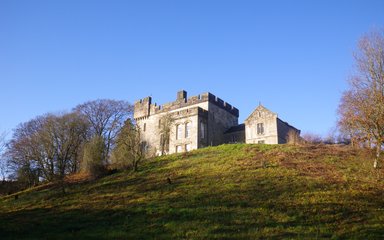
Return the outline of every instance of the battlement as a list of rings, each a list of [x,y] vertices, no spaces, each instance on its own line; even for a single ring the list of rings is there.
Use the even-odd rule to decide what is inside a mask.
[[[218,107],[223,109],[237,117],[239,116],[239,110],[230,104],[217,97],[209,92],[200,94],[196,96],[194,96],[187,98],[187,92],[183,90],[177,93],[177,97],[176,101],[168,103],[162,104],[163,105],[152,104],[152,100],[150,96],[143,99],[136,101],[134,105],[134,119],[149,117],[148,116],[155,114],[171,111],[201,103],[208,102],[212,103]]]
[[[230,104],[226,102],[221,99],[210,93],[208,93],[208,97],[209,101],[210,102],[221,108],[226,110],[227,111],[231,113],[237,117],[239,116],[239,110]]]
[[[144,117],[148,117],[150,114],[150,107],[152,104],[152,99],[151,97],[147,97],[134,102],[134,119],[142,118]]]

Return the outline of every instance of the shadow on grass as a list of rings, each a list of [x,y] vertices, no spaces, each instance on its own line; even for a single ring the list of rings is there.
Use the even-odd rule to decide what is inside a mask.
[[[286,238],[309,239],[349,238],[358,239],[379,239],[384,235],[383,192],[379,185],[368,188],[354,181],[335,181],[329,178],[340,162],[339,158],[326,159],[317,157],[323,153],[316,148],[304,151],[309,156],[304,156],[295,148],[290,148],[281,154],[282,147],[267,147],[232,145],[206,149],[182,155],[174,155],[147,162],[138,173],[121,173],[101,179],[93,183],[70,186],[67,194],[62,196],[57,191],[41,192],[35,195],[21,196],[19,200],[12,202],[4,202],[10,209],[0,214],[0,239],[7,239],[250,239],[282,239]],[[265,167],[261,164],[264,159],[276,160],[279,164]],[[236,152],[240,149],[245,149],[234,157],[227,154],[227,150]],[[267,157],[266,152],[277,150]],[[195,156],[200,158],[189,161]],[[329,161],[332,167],[326,167]]]
[[[97,209],[93,206],[77,209],[43,208],[28,209],[5,213],[0,213],[0,235],[2,239],[157,239],[231,239],[268,238],[272,239],[291,238],[349,238],[380,239],[384,234],[384,228],[377,212],[384,204],[379,191],[352,195],[348,192],[338,198],[334,196],[320,200],[297,200],[299,195],[303,193],[304,183],[295,182],[290,185],[284,184],[275,184],[272,190],[265,185],[259,185],[256,181],[254,188],[226,190],[222,187],[211,191],[193,192],[173,196],[173,188],[163,189],[164,194],[155,199],[139,203],[131,203],[119,209]],[[321,191],[321,185],[315,185],[311,192]],[[146,191],[160,191],[155,188],[151,188]]]

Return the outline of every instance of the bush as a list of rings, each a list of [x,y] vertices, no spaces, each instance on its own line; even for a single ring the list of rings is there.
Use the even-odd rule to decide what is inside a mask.
[[[106,163],[104,158],[105,154],[105,149],[106,149],[103,138],[99,136],[97,136],[93,138],[85,145],[84,149],[83,164],[83,170],[91,176],[91,178],[95,179],[106,175],[107,173]]]

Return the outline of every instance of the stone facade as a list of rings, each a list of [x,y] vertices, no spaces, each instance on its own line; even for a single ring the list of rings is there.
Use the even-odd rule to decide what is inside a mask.
[[[134,107],[134,119],[141,130],[143,143],[145,141],[148,153],[157,155],[188,151],[202,147],[219,145],[225,143],[243,142],[250,143],[260,143],[277,144],[286,142],[284,135],[293,127],[277,118],[277,115],[260,106],[247,119],[244,124],[238,125],[239,110],[221,99],[210,93],[205,93],[187,98],[187,91],[179,91],[175,101],[161,105],[153,104],[150,96],[135,102]],[[164,123],[165,119],[171,119],[168,132],[169,140],[166,145],[166,149],[164,152]],[[263,123],[264,130],[263,134],[257,134],[257,125]]]
[[[142,133],[142,138],[148,147],[148,151],[157,155],[162,155],[162,150],[161,142],[163,137],[161,135],[161,121],[166,117],[170,117],[172,121],[169,134],[169,142],[166,153],[182,152],[204,147],[218,145],[224,143],[224,132],[232,126],[238,125],[239,110],[210,93],[204,93],[200,95],[187,98],[187,91],[181,91],[177,93],[177,99],[173,102],[161,105],[153,104],[150,96],[135,102],[134,107],[134,118]]]
[[[249,117],[245,121],[245,143],[254,143],[277,144],[283,144],[289,142],[289,133],[298,137],[300,135],[300,131],[287,123],[278,118],[277,114],[272,112],[260,104]]]

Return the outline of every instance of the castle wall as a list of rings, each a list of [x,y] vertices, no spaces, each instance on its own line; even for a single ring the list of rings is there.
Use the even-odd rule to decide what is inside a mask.
[[[177,99],[173,102],[160,105],[152,104],[152,98],[148,97],[135,102],[134,117],[142,132],[142,139],[148,144],[148,152],[159,155],[161,138],[160,133],[159,120],[163,118],[166,114],[170,114],[174,120],[171,127],[169,153],[173,153],[177,151],[182,151],[191,150],[212,145],[218,145],[224,143],[224,132],[231,127],[237,125],[239,113],[238,109],[225,102],[211,93],[205,93],[188,98],[186,91],[181,91],[177,93]],[[185,123],[190,122],[190,134],[187,138],[183,137],[176,138],[176,126],[180,125],[182,129],[179,133],[181,136],[185,136]]]
[[[170,136],[170,144],[169,153],[183,152],[192,150],[199,148],[200,142],[199,134],[200,122],[202,121],[206,121],[207,115],[207,111],[199,107],[195,107],[187,109],[180,111],[176,111],[172,113],[174,121],[171,128],[172,130]],[[186,126],[188,122],[189,123],[190,128],[189,135],[190,136],[186,136]],[[178,125],[182,131],[179,131],[179,135],[177,138],[176,135],[178,134],[177,129]],[[185,114],[185,110],[191,112],[189,115]]]
[[[237,131],[229,133],[224,134],[224,143],[245,143],[245,130],[241,130],[243,131]]]
[[[145,98],[135,102],[134,105],[134,119],[144,118],[149,116],[150,114],[150,109],[152,105],[151,101],[152,101],[151,97],[147,97]]]
[[[167,112],[163,111],[159,112],[159,113],[136,119],[136,122],[141,129],[142,139],[144,141],[148,144],[148,155],[160,155],[161,151],[160,140],[161,142],[161,130],[159,122],[168,113],[173,120],[170,133],[169,153],[176,153],[176,146],[181,146],[182,152],[186,151],[186,146],[187,144],[190,150],[199,148],[200,144],[199,137],[199,128],[200,120],[204,119],[204,122],[207,122],[207,116],[208,102],[202,102],[194,105],[172,110]],[[190,136],[185,139],[185,125],[187,122],[191,122],[190,129]],[[181,124],[181,137],[176,140],[176,126]],[[206,144],[203,140],[202,144]]]
[[[277,120],[278,138],[278,144],[283,144],[288,142],[288,135],[289,131],[295,131],[298,137],[300,135],[300,131],[297,129],[291,126],[287,123],[283,121],[278,118]]]
[[[225,143],[243,142],[248,143],[254,143],[277,144],[286,143],[288,132],[294,130],[298,137],[301,131],[280,120],[277,115],[260,105],[255,110],[246,120],[244,124],[238,125],[239,110],[221,99],[210,93],[206,93],[187,98],[187,91],[178,91],[176,101],[160,105],[153,104],[150,96],[135,102],[134,107],[134,118],[141,130],[142,134],[142,140],[148,144],[147,153],[151,155],[160,155],[161,151],[161,134],[160,121],[164,116],[169,115],[173,120],[171,125],[169,149],[168,153],[183,152],[203,147],[219,145]],[[189,124],[189,133],[186,137],[186,124]],[[177,133],[177,126],[180,126],[180,131]]]
[[[238,125],[238,117],[229,112],[222,108],[217,106],[216,102],[209,102],[208,123],[208,145],[214,146],[219,145],[225,143],[225,141],[224,132],[230,128],[230,127]]]

